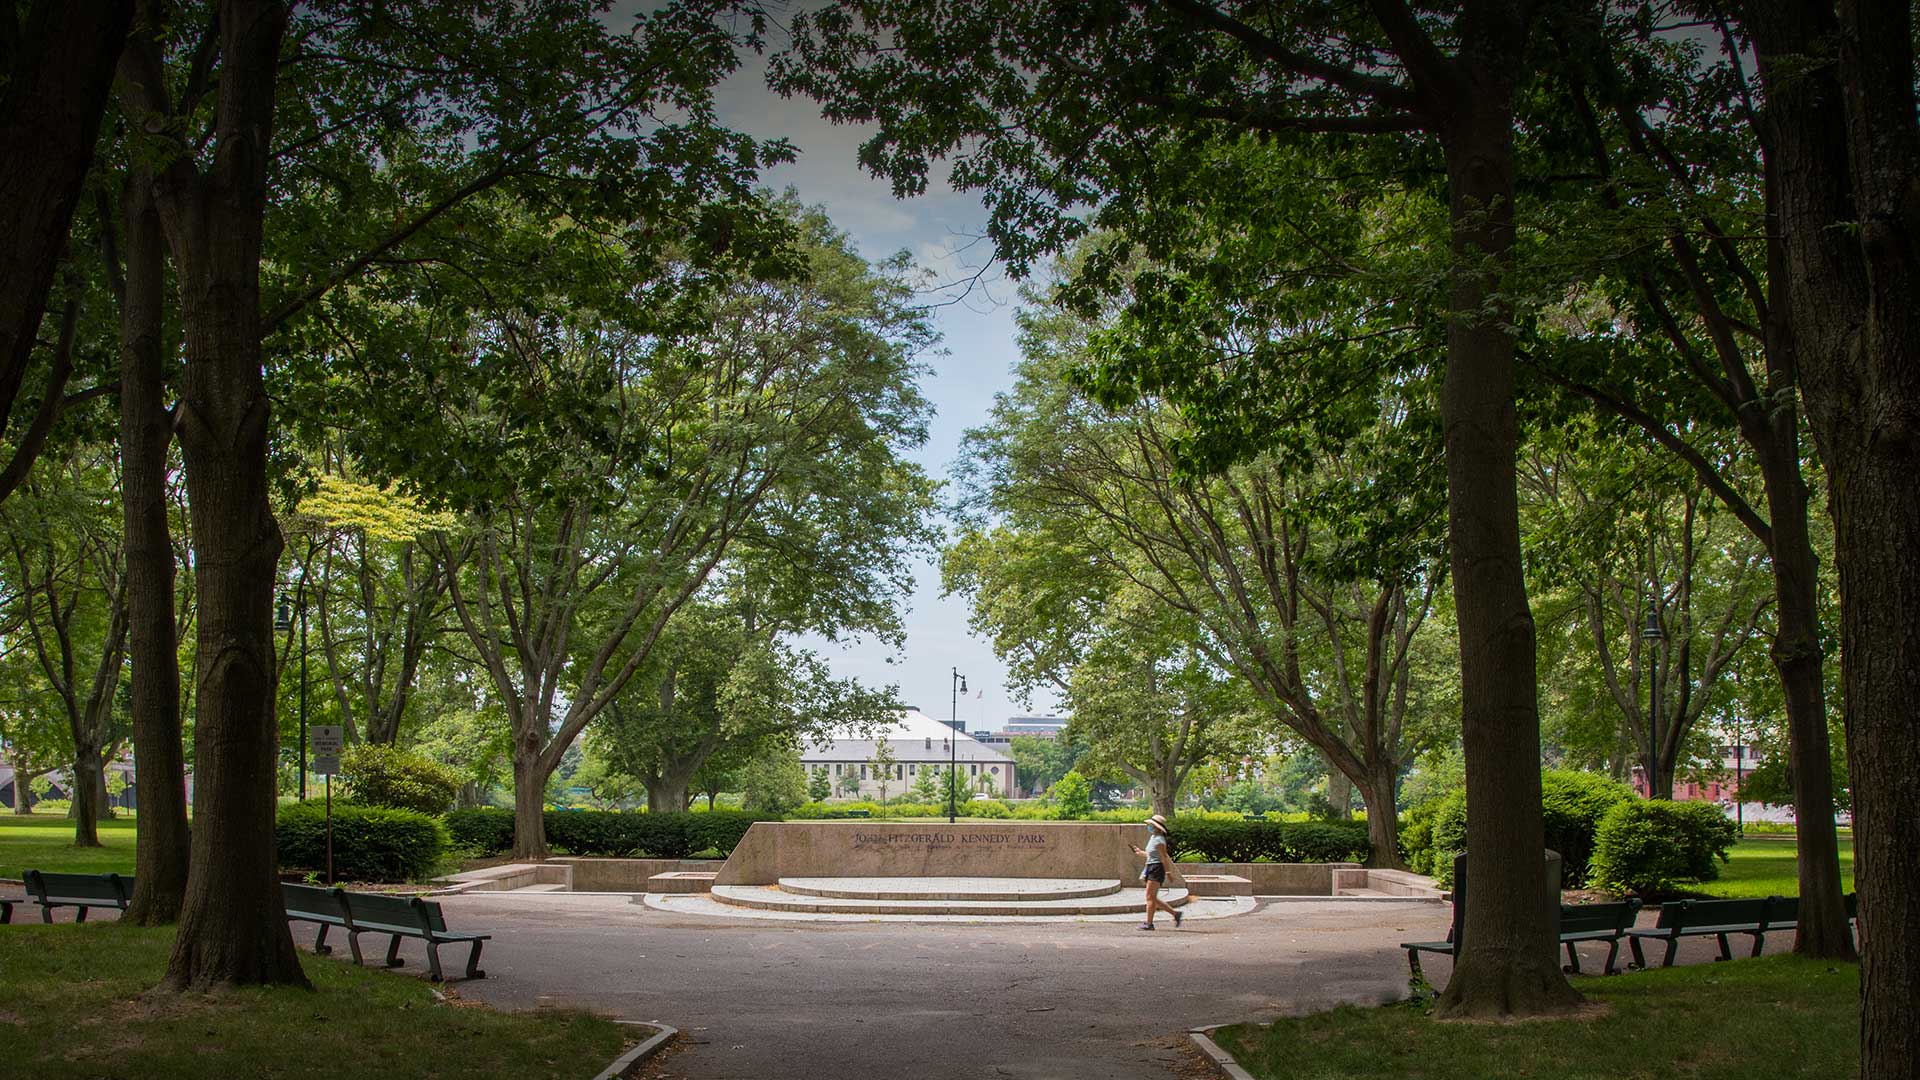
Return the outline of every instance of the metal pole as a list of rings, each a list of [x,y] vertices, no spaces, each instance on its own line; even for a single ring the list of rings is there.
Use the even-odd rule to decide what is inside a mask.
[[[1744,838],[1744,795],[1743,791],[1744,781],[1743,767],[1744,761],[1744,743],[1737,743],[1734,748],[1736,763],[1736,815],[1738,835]]]
[[[331,825],[331,772],[325,778],[326,822],[326,881],[329,887],[334,884],[333,858],[333,837]]]
[[[957,667],[952,669],[950,688],[952,692],[950,732],[949,742],[950,752],[950,768],[947,780],[949,791],[949,815],[950,825],[957,821],[957,733],[957,710],[958,677]]]
[[[297,600],[300,610],[301,644],[301,670],[299,712],[300,736],[300,769],[299,800],[304,801],[307,796],[308,749],[307,726],[307,699],[308,695],[307,636],[308,617],[304,602],[304,576],[297,590]]]

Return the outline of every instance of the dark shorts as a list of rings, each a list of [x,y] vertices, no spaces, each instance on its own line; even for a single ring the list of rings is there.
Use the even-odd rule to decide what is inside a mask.
[[[1141,881],[1150,880],[1162,884],[1166,882],[1166,870],[1164,865],[1160,863],[1148,863],[1141,873]]]

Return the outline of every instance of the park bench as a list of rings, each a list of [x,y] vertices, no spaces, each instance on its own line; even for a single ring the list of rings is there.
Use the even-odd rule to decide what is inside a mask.
[[[436,981],[445,981],[438,948],[442,944],[471,943],[465,978],[484,979],[485,973],[478,966],[482,945],[492,935],[463,932],[451,932],[447,929],[440,904],[415,897],[390,896],[373,893],[349,893],[340,891],[346,925],[356,962],[360,955],[356,938],[363,933],[387,934],[391,938],[386,958],[386,967],[402,966],[398,951],[401,938],[416,938],[426,942],[431,976]]]
[[[85,922],[90,908],[110,908],[125,911],[133,889],[134,879],[111,873],[102,875],[47,873],[29,869],[24,875],[28,898],[41,906],[43,922],[51,923],[53,910],[60,907],[76,907],[76,922]]]
[[[1640,899],[1630,898],[1625,901],[1579,905],[1561,905],[1558,940],[1564,945],[1568,958],[1567,971],[1576,975],[1581,972],[1576,943],[1605,941],[1610,946],[1603,972],[1608,975],[1617,974],[1616,962],[1621,941],[1634,925],[1642,906]]]
[[[850,810],[845,812],[845,816],[849,818],[866,818],[870,817],[870,812],[866,810]]]
[[[1654,928],[1630,930],[1628,937],[1636,967],[1645,967],[1642,940],[1664,941],[1666,947],[1662,966],[1673,966],[1680,940],[1685,937],[1710,936],[1718,940],[1721,961],[1733,959],[1728,935],[1744,933],[1753,939],[1750,956],[1760,956],[1767,931],[1794,927],[1798,899],[1791,901],[1776,896],[1760,899],[1675,900],[1663,905]]]
[[[14,904],[22,904],[26,903],[26,898],[18,896],[0,896],[0,925],[10,924],[12,916]]]
[[[1607,941],[1610,946],[1604,970],[1607,975],[1617,974],[1616,962],[1620,940],[1629,932],[1642,905],[1639,900],[1631,899],[1623,902],[1582,905],[1560,905],[1558,942],[1565,946],[1569,961],[1566,971],[1580,973],[1580,962],[1575,945],[1582,942]],[[1452,924],[1444,941],[1402,943],[1401,947],[1406,950],[1411,974],[1417,977],[1423,976],[1418,955],[1423,952],[1441,953],[1457,959],[1462,933],[1465,906],[1456,890]]]
[[[329,931],[335,927],[352,931],[345,890],[337,887],[325,887],[282,883],[283,901],[289,920],[314,923],[319,927],[313,946],[316,954],[329,955],[333,948],[326,943]],[[349,932],[349,945],[355,964],[362,963],[357,938]]]

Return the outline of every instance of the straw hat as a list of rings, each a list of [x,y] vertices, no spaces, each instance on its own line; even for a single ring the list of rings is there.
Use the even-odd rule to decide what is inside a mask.
[[[1168,831],[1166,820],[1164,816],[1156,813],[1148,818],[1145,822],[1150,828],[1162,834],[1166,834]]]

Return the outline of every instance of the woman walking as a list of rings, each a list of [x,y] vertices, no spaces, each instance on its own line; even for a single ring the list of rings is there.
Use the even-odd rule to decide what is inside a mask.
[[[1138,929],[1149,932],[1155,929],[1154,920],[1156,911],[1164,909],[1173,919],[1177,929],[1182,921],[1182,914],[1169,904],[1159,899],[1159,891],[1166,881],[1167,824],[1163,815],[1155,814],[1145,821],[1151,832],[1145,848],[1133,847],[1134,854],[1145,857],[1146,862],[1139,878],[1145,883],[1146,905],[1146,920]]]

